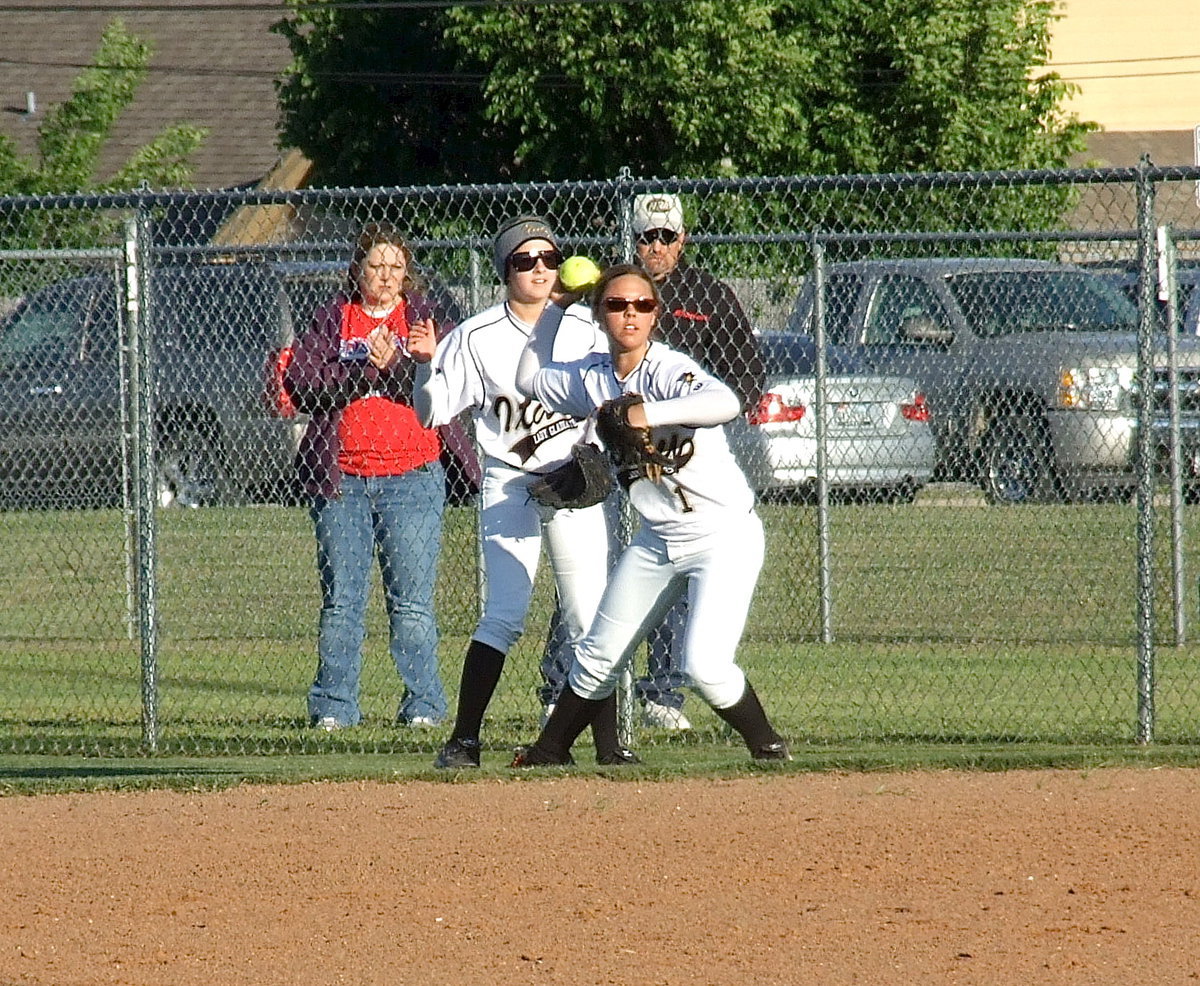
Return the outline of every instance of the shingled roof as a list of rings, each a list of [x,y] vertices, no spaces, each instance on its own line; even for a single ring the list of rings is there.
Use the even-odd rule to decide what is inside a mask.
[[[101,157],[97,178],[108,178],[137,150],[166,127],[183,122],[208,128],[210,134],[194,157],[193,187],[214,189],[256,184],[273,167],[280,155],[277,145],[278,106],[273,82],[291,58],[285,39],[268,29],[287,12],[279,0],[220,5],[220,0],[185,0],[174,4],[136,0],[126,3],[54,3],[6,7],[0,17],[0,131],[14,139],[23,155],[35,155],[37,125],[47,109],[66,100],[76,76],[93,61],[103,30],[112,19],[120,17],[130,32],[153,46],[150,67],[133,103],[117,122]],[[26,114],[28,92],[33,92],[37,110],[32,117]]]

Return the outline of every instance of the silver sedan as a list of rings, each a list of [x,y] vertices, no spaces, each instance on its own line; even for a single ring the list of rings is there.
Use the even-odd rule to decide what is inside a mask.
[[[872,373],[845,351],[831,345],[827,358],[826,393],[826,481],[833,492],[864,498],[908,502],[931,479],[936,455],[927,402],[910,378]],[[731,445],[752,486],[762,495],[810,497],[818,478],[815,359],[816,353],[812,338],[795,333],[773,332],[758,336],[767,372],[765,392],[756,407],[726,426]]]

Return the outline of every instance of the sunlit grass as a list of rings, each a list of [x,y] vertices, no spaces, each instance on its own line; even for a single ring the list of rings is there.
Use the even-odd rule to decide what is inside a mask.
[[[832,512],[828,643],[824,641],[814,507],[770,503],[760,509],[768,530],[768,553],[740,657],[776,720],[797,744],[1126,744],[1135,741],[1139,719],[1133,507],[1125,505],[1052,506],[1005,509],[916,505],[837,506]],[[386,652],[386,625],[378,591],[372,600],[363,691],[364,727],[323,738],[304,728],[304,696],[315,665],[317,590],[311,521],[301,508],[254,507],[162,512],[158,521],[156,705],[144,693],[135,570],[125,564],[125,522],[117,511],[0,513],[0,585],[7,603],[0,617],[0,753],[143,753],[143,715],[154,711],[159,754],[393,753],[427,758],[445,734],[397,729],[398,680]],[[1167,539],[1158,537],[1155,739],[1167,743],[1195,740],[1200,722],[1200,647],[1171,647]],[[442,673],[453,705],[462,656],[478,611],[474,512],[452,508],[447,515],[437,597],[442,629]],[[531,738],[540,711],[538,661],[553,599],[549,579],[541,574],[526,634],[512,653],[489,715],[485,739],[497,751]],[[694,697],[686,707],[697,728],[688,739],[637,731],[639,745],[729,751],[731,741],[720,722]]]

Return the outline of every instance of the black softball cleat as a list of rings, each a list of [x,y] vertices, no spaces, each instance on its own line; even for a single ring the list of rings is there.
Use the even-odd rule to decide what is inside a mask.
[[[510,766],[514,768],[527,768],[543,766],[569,766],[574,764],[573,758],[568,752],[564,757],[560,757],[535,745],[517,748]]]
[[[633,751],[623,747],[619,747],[613,750],[602,753],[597,753],[596,761],[598,765],[617,765],[636,765],[642,763],[641,759]]]
[[[773,761],[791,761],[792,757],[786,742],[781,740],[765,744],[752,751],[752,758],[756,760]]]
[[[471,738],[450,739],[444,744],[434,761],[434,767],[439,769],[454,768],[478,768],[480,764],[480,740]]]

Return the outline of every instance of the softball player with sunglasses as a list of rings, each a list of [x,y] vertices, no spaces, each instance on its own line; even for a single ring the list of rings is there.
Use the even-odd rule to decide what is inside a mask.
[[[662,306],[655,281],[643,268],[621,264],[605,271],[592,294],[592,306],[608,338],[608,351],[564,361],[559,355],[553,308],[533,332],[517,370],[517,386],[549,409],[577,417],[589,416],[627,394],[639,394],[643,402],[624,406],[623,419],[635,433],[628,447],[648,449],[642,468],[619,470],[642,524],[614,568],[591,629],[577,646],[566,686],[534,745],[519,750],[513,766],[567,764],[574,739],[612,698],[621,669],[645,635],[677,599],[686,594],[691,608],[683,648],[683,670],[692,688],[741,735],[754,759],[790,760],[788,746],[771,725],[754,690],[734,660],[763,558],[763,527],[754,510],[754,495],[728,447],[722,425],[740,412],[738,395],[691,358],[650,339]],[[630,461],[609,447],[624,467]],[[564,317],[557,331],[569,327]]]
[[[570,459],[572,446],[582,437],[588,415],[575,416],[550,409],[516,390],[516,363],[557,282],[562,256],[550,227],[540,217],[526,216],[507,222],[494,239],[493,261],[506,290],[506,300],[458,324],[440,343],[422,328],[410,333],[408,347],[418,366],[413,405],[427,427],[448,422],[470,408],[484,461],[481,515],[486,591],[483,613],[465,655],[454,730],[434,762],[438,768],[479,767],[483,716],[498,683],[508,652],[523,632],[543,544],[554,574],[563,620],[573,641],[581,638],[590,624],[607,581],[609,538],[602,503],[583,509],[554,509],[539,504],[528,495],[531,482]],[[570,361],[607,346],[604,338],[582,307],[563,314],[554,357]],[[592,725],[599,764],[636,763],[636,756],[619,745],[614,695]]]

